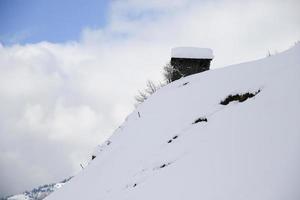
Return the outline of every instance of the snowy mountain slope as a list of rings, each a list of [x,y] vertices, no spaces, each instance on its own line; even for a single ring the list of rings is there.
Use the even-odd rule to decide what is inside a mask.
[[[50,194],[60,188],[73,177],[70,177],[58,183],[47,184],[33,189],[34,190],[23,192],[22,194],[12,195],[4,198],[0,198],[2,200],[41,200],[43,199]]]
[[[48,196],[47,200],[69,199],[110,200],[137,200],[170,199],[174,200],[190,199],[229,200],[278,199],[300,200],[300,117],[300,44],[285,52],[256,61],[205,72],[184,78],[170,84],[158,91],[136,109],[106,143],[98,149],[97,156],[88,167],[75,177],[61,189]],[[257,95],[242,102],[235,101],[225,105],[220,105],[220,101],[224,100],[228,95],[249,92],[256,92],[260,90]],[[198,118],[207,119],[207,122],[203,121],[194,123]]]

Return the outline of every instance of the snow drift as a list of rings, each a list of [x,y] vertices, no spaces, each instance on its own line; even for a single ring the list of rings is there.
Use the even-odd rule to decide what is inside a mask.
[[[47,200],[69,199],[110,200],[142,200],[164,199],[180,200],[187,199],[226,200],[281,199],[300,200],[300,117],[300,45],[298,44],[288,51],[256,61],[241,64],[204,72],[181,79],[166,86],[158,91],[136,109],[116,131],[107,142],[97,149],[96,157],[89,166],[71,180],[61,189],[48,196]],[[229,96],[241,96],[248,93],[252,95],[242,101],[230,101],[226,106],[219,103]]]

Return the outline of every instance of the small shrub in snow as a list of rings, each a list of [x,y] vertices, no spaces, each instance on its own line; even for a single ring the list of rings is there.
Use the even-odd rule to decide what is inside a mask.
[[[170,165],[171,164],[173,163],[169,162],[167,163],[165,163],[159,166],[157,169],[161,169],[166,167]]]
[[[248,92],[243,94],[228,95],[225,99],[220,102],[221,105],[227,105],[231,102],[235,101],[242,102],[246,101],[249,98],[251,98],[258,94],[261,91],[259,90],[253,93]]]
[[[170,62],[166,64],[163,68],[163,75],[165,80],[167,84],[172,82],[172,78],[174,70],[174,69]]]
[[[208,120],[206,119],[208,118],[202,117],[197,119],[192,123],[195,124],[201,122],[207,122]]]
[[[178,136],[176,134],[172,139],[168,140],[167,144],[168,143],[170,143],[174,140],[178,138]]]
[[[172,82],[172,78],[174,71],[174,69],[170,62],[168,62],[163,68],[163,73],[164,81],[157,84],[150,80],[147,81],[146,87],[147,88],[142,91],[138,91],[138,95],[135,96],[136,103],[135,106],[145,101],[145,100],[159,89],[169,83]],[[187,83],[183,84],[186,85]]]
[[[164,164],[159,167],[162,168],[163,168],[167,166],[168,165]]]
[[[159,89],[165,85],[161,83],[157,84],[156,84],[152,81],[148,80],[146,85],[146,89],[143,91],[139,91],[139,94],[135,96],[136,104],[136,106],[141,103],[145,101],[145,100]]]

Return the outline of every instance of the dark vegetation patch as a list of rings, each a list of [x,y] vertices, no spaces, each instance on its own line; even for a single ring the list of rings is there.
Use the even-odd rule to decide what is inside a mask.
[[[92,160],[93,160],[97,157],[95,155],[92,155]]]
[[[136,187],[137,185],[137,183],[135,183],[134,182],[133,187]]]
[[[201,122],[207,122],[208,121],[206,117],[201,117],[197,119],[192,123],[195,124]]]
[[[188,84],[190,82],[186,82],[182,84],[184,86]]]
[[[261,90],[259,90],[253,93],[248,92],[243,94],[228,95],[225,99],[220,102],[221,105],[227,105],[231,102],[235,101],[242,102],[246,101],[249,98],[251,98],[258,94]]]
[[[166,143],[170,143],[174,140],[178,138],[178,135],[174,135],[176,136],[173,136],[173,138],[167,141],[169,142]]]
[[[171,164],[173,163],[170,162],[162,164],[161,165],[153,169],[158,169],[156,170],[162,169],[170,165]]]
[[[160,168],[164,168],[168,165],[166,164],[164,164],[159,167]]]

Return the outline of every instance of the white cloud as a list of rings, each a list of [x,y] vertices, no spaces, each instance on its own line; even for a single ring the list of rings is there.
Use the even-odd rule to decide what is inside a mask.
[[[116,128],[133,108],[133,98],[138,89],[142,89],[147,79],[160,80],[162,67],[169,59],[170,48],[179,45],[189,45],[213,48],[215,56],[213,68],[224,65],[240,62],[265,56],[268,50],[282,50],[287,48],[300,38],[300,5],[298,1],[220,1],[190,1],[186,0],[146,1],[129,0],[127,1],[113,1],[110,11],[109,22],[105,28],[96,30],[87,28],[83,31],[81,41],[56,44],[45,42],[40,43],[7,47],[0,45],[0,160],[2,168],[0,172],[0,195],[18,192],[45,183],[62,179],[77,172],[80,168],[79,163],[88,159],[89,152]]]

